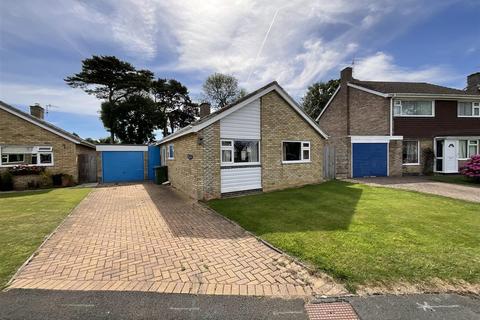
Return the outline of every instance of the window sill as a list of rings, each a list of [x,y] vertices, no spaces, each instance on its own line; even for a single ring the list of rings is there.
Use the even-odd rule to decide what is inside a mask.
[[[232,162],[232,163],[227,162],[223,162],[222,164],[221,162],[221,167],[230,167],[234,166],[238,167],[247,166],[252,166],[261,165],[261,163],[259,162],[252,162],[236,163]]]
[[[53,162],[52,164],[44,164],[28,165],[16,164],[0,165],[1,168],[5,168],[21,166],[30,167],[50,167],[54,166]]]
[[[418,118],[433,118],[436,116],[434,115],[394,115],[394,118],[411,117]]]
[[[467,116],[457,115],[458,118],[480,118],[480,116],[475,115],[469,116]]]
[[[416,166],[421,164],[419,163],[404,163],[401,165],[406,166]]]
[[[310,160],[306,161],[304,160],[300,160],[302,161],[282,161],[282,164],[302,164],[311,163],[311,161]]]

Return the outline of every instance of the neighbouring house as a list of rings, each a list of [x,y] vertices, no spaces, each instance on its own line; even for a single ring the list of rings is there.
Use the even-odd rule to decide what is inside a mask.
[[[89,163],[96,163],[96,153],[95,146],[77,136],[59,128],[44,120],[44,110],[39,104],[31,105],[29,114],[0,101],[0,171],[10,170],[14,167],[23,166],[27,168],[37,168],[49,174],[63,174],[73,176],[73,182],[85,182],[96,181],[96,169],[88,168]],[[43,175],[35,174],[27,174],[23,175],[16,175],[13,180],[15,189],[24,189],[31,185],[37,185],[42,184]]]
[[[421,174],[426,172],[457,173],[462,164],[471,156],[480,152],[480,72],[468,76],[466,91],[426,83],[371,81],[362,81],[352,77],[352,67],[341,70],[341,84],[316,120],[329,136],[328,147],[335,156],[336,177],[395,176],[406,174]]]
[[[224,194],[254,190],[268,191],[321,182],[323,178],[323,147],[327,137],[318,126],[275,81],[233,103],[211,114],[209,104],[200,105],[200,119],[188,126],[183,128],[159,141],[161,148],[161,163],[168,165],[168,177],[171,185],[196,199],[205,199],[219,198]]]

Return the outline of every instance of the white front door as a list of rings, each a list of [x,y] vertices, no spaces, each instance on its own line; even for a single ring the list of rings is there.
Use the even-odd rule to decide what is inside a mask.
[[[458,161],[457,157],[458,141],[456,140],[445,140],[444,145],[444,172],[449,173],[454,173],[458,172]]]

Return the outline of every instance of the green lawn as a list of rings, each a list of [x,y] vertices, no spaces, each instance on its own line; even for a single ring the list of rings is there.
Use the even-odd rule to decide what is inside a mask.
[[[480,283],[480,205],[448,198],[394,189],[382,188],[336,181],[332,181],[317,185],[256,195],[209,201],[211,207],[276,246],[341,280],[353,291],[359,285],[390,285],[400,282],[427,282],[434,277],[450,281],[461,279],[471,283]]]
[[[46,236],[52,232],[71,211],[90,191],[90,189],[84,188],[69,188],[67,189],[53,189],[28,192],[20,192],[0,194],[0,289],[4,287],[10,278],[22,264],[36,249],[42,242]]]
[[[458,175],[454,174],[456,175],[439,175],[429,176],[428,179],[435,181],[449,183],[465,185],[475,187],[480,187],[480,183],[476,183],[462,175]]]

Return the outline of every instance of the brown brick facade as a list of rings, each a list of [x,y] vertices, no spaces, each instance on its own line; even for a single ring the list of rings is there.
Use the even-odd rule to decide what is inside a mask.
[[[263,191],[269,191],[308,184],[321,182],[323,179],[323,153],[324,139],[295,111],[290,107],[286,101],[273,91],[265,95],[261,99],[261,152],[262,174],[262,185]],[[282,142],[287,140],[300,141],[310,141],[310,154],[311,162],[307,163],[287,164],[282,164]]]
[[[220,197],[221,193],[220,184],[221,184],[220,161],[220,123],[218,121],[202,130],[201,131],[199,136],[202,137],[203,145],[203,160],[202,164],[203,176],[201,180],[201,187],[203,191],[203,198],[207,200]]]
[[[0,109],[0,145],[16,145],[33,146],[44,145],[53,147],[53,158],[54,165],[46,167],[46,171],[50,174],[62,173],[72,175],[77,182],[78,178],[78,172],[77,155],[83,153],[91,152],[95,153],[94,149],[79,145],[51,132]],[[17,181],[14,186],[19,189],[24,189],[29,181],[36,181],[40,179],[39,177],[28,176],[31,178],[25,177],[21,178],[15,177]],[[7,170],[7,168],[0,168],[0,170]]]
[[[390,133],[390,104],[389,99],[384,98],[352,87],[348,87],[345,81],[336,95],[322,116],[319,120],[319,125],[329,136],[328,143],[330,147],[335,149],[336,173],[337,178],[344,178],[351,177],[351,141],[350,136],[354,135],[363,136],[388,136]],[[394,176],[398,176],[402,174],[402,142],[392,140],[389,145],[389,175]]]

